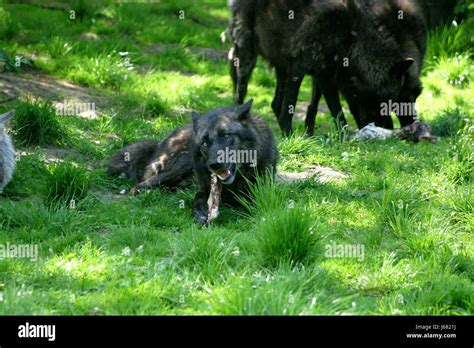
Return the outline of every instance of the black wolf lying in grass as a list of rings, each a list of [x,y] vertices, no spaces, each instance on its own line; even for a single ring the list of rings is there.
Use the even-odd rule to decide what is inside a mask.
[[[250,110],[253,100],[249,100],[245,105],[227,107],[213,110],[201,117],[195,113],[192,114],[193,122],[178,128],[162,141],[143,141],[128,146],[117,152],[109,162],[108,173],[112,175],[124,174],[138,182],[130,192],[134,195],[144,188],[150,188],[161,185],[175,187],[180,185],[194,173],[199,188],[193,203],[193,215],[198,224],[208,224],[217,214],[217,209],[222,196],[222,202],[233,204],[238,203],[233,194],[247,194],[249,183],[254,183],[257,176],[274,175],[278,154],[274,138],[270,129],[262,119],[251,115]]]
[[[276,1],[258,0],[232,0],[228,3],[233,14],[228,31],[232,38],[231,73],[236,93],[236,102],[241,103],[245,96],[250,75],[255,65],[257,54],[261,54],[276,69],[277,85],[272,105],[282,131],[288,135],[292,130],[291,123],[300,86],[305,74],[313,76],[312,100],[308,108],[305,125],[308,135],[313,134],[316,113],[320,98],[323,94],[333,117],[342,123],[346,123],[339,100],[338,90],[344,94],[359,129],[374,121],[377,126],[393,129],[391,117],[380,115],[381,103],[390,101],[397,103],[414,103],[421,91],[420,72],[426,45],[426,27],[420,10],[410,0],[280,0]],[[398,115],[402,127],[414,123],[415,115]]]

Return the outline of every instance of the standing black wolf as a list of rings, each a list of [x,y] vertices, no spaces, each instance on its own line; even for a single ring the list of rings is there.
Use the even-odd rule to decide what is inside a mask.
[[[307,133],[311,134],[320,97],[323,93],[333,116],[337,117],[342,111],[339,101],[338,90],[343,93],[360,128],[372,122],[387,128],[394,128],[390,117],[384,117],[380,114],[381,104],[390,101],[397,103],[413,103],[421,92],[420,72],[426,45],[426,28],[421,12],[414,2],[409,0],[249,0],[232,0],[230,4],[233,15],[229,30],[234,45],[233,59],[238,58],[240,66],[232,67],[231,73],[236,89],[236,101],[240,102],[245,95],[247,83],[258,53],[268,60],[275,68],[277,79],[277,86],[272,106],[277,116],[280,127],[286,134],[291,132],[291,122],[300,86],[305,73],[313,76],[313,96],[306,120]],[[416,115],[398,115],[403,127],[414,121]]]
[[[232,193],[237,194],[247,193],[248,183],[254,183],[257,175],[274,175],[278,154],[274,138],[270,129],[261,118],[251,115],[250,111],[252,103],[251,99],[246,104],[212,110],[202,117],[192,112],[193,123],[178,128],[162,141],[144,141],[133,144],[117,152],[109,162],[108,173],[112,175],[125,174],[139,183],[130,192],[135,195],[143,188],[149,188],[161,185],[170,186],[178,186],[194,172],[199,187],[193,203],[193,215],[198,224],[207,224],[211,218],[208,201],[212,191],[217,191],[225,203],[237,203]],[[213,176],[216,181],[212,182]]]
[[[233,46],[229,54],[231,77],[234,85],[235,99],[236,104],[242,104],[247,92],[248,84],[259,54],[268,60],[275,69],[276,77],[276,88],[274,97],[271,104],[272,109],[281,127],[280,120],[285,94],[287,87],[298,80],[290,80],[289,68],[293,58],[283,51],[284,40],[280,33],[273,31],[259,39],[256,31],[258,16],[265,15],[260,12],[267,3],[256,0],[229,0],[228,5],[232,15],[227,32],[231,39]],[[342,108],[339,100],[337,86],[332,78],[325,79],[323,84],[318,83],[317,76],[312,76],[312,98],[307,110],[306,121],[307,135],[313,135],[315,119],[320,98],[324,96],[334,120],[343,125],[348,124],[342,112]],[[263,49],[264,45],[273,52],[269,54]],[[294,9],[288,10],[288,16],[290,17],[290,10],[294,16]],[[290,36],[294,28],[287,28]],[[274,3],[275,6],[285,6],[281,3]],[[269,40],[269,43],[262,43],[261,40]],[[286,10],[280,9],[280,12],[286,13]],[[356,118],[357,125],[362,127]]]

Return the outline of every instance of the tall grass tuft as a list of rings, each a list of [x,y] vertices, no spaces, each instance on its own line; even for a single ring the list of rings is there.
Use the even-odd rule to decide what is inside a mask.
[[[426,70],[433,70],[440,59],[452,57],[456,56],[461,53],[467,53],[471,55],[473,54],[471,39],[471,30],[468,28],[469,22],[465,21],[459,25],[447,24],[446,25],[437,27],[429,32],[428,39],[425,62],[425,66]]]
[[[380,201],[376,201],[376,205],[378,206],[379,218],[382,227],[387,227],[398,237],[404,237],[412,231],[417,216],[415,211],[416,206],[419,205],[419,201],[416,190],[413,186],[407,186],[402,189],[395,187],[385,187]]]
[[[455,56],[444,58],[439,59],[436,65],[436,71],[446,82],[452,86],[459,88],[465,88],[469,85],[473,75],[474,69],[472,65],[471,59],[468,54],[460,54]]]
[[[80,0],[70,0],[70,8],[75,12],[75,16],[81,21],[86,20],[91,21],[100,7],[105,7],[109,1],[100,0],[96,1]]]
[[[260,217],[268,213],[276,211],[284,206],[288,205],[287,200],[288,192],[285,186],[277,184],[271,175],[265,176],[257,176],[255,183],[249,182],[249,193],[244,196],[236,196],[236,198],[245,210],[244,214],[248,217]]]
[[[168,106],[165,100],[158,96],[151,96],[146,99],[146,100],[144,108],[144,116],[158,117],[158,116],[162,115],[167,111],[168,107]]]
[[[18,32],[21,28],[19,21],[13,19],[9,12],[7,12],[2,8],[0,8],[0,37],[4,40],[12,40],[16,36]]]
[[[453,140],[454,144],[452,148],[452,154],[454,158],[451,165],[448,169],[448,177],[456,184],[460,184],[467,181],[471,181],[474,177],[474,125],[472,121],[466,118],[464,127],[458,131],[458,137]]]
[[[314,152],[314,148],[317,144],[317,140],[313,137],[303,137],[295,134],[291,136],[283,139],[279,142],[279,146],[280,154],[282,158],[292,158],[300,156],[306,156],[310,155]]]
[[[49,101],[43,101],[27,99],[25,102],[22,102],[18,105],[16,114],[12,121],[12,127],[15,139],[19,145],[33,146],[36,145],[42,146],[49,145],[63,145],[67,143],[69,139],[68,132],[60,122],[53,106]]]
[[[474,220],[474,187],[468,186],[462,186],[457,188],[457,190],[450,195],[448,200],[449,208],[451,212],[450,216],[451,220],[456,227],[461,230],[465,229],[469,231],[469,226]]]
[[[446,109],[439,115],[433,120],[431,121],[430,125],[432,129],[432,134],[439,136],[455,136],[458,132],[463,126],[463,114],[462,110],[458,107],[454,108],[450,108]]]
[[[276,184],[273,178],[269,175],[264,177],[257,177],[255,184],[249,183],[250,189],[249,195],[245,198],[237,197],[244,208],[248,217],[253,218],[257,221],[256,230],[259,252],[262,257],[263,265],[271,267],[277,267],[281,265],[294,265],[307,262],[313,256],[316,248],[316,237],[313,230],[313,218],[308,209],[288,198],[290,193],[284,186]]]
[[[281,207],[276,211],[269,212],[262,218],[257,227],[256,233],[259,243],[259,250],[263,259],[264,265],[271,267],[276,267],[287,264],[291,265],[304,264],[314,256],[317,248],[316,237],[313,228],[313,218],[308,210],[299,204],[292,207]]]
[[[46,202],[53,206],[62,206],[67,205],[72,208],[75,208],[76,204],[82,199],[86,197],[89,187],[89,176],[87,171],[70,163],[65,162],[63,163],[58,163],[50,166],[46,180],[45,196]]]

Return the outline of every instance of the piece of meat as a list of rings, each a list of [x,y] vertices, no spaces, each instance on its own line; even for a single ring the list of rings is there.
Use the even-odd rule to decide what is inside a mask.
[[[377,126],[376,127],[374,123],[371,123],[359,130],[354,133],[353,138],[359,139],[366,140],[378,139],[385,140],[392,137],[393,136],[393,132],[394,131],[383,128]]]
[[[401,128],[400,129],[390,130],[375,126],[375,124],[371,123],[360,130],[356,131],[353,136],[353,138],[365,140],[370,140],[374,139],[385,140],[394,137],[416,143],[422,140],[426,140],[435,143],[438,141],[438,137],[431,135],[431,127],[423,121],[416,120],[416,121],[409,125]]]
[[[217,175],[213,174],[211,176],[211,181],[210,192],[209,197],[207,202],[208,206],[208,214],[207,225],[213,220],[217,218],[219,214],[219,206],[221,199],[222,186],[218,180]]]
[[[401,139],[411,141],[416,143],[422,140],[426,140],[434,143],[438,142],[438,137],[431,134],[431,127],[424,122],[417,120],[409,125],[399,129],[394,130],[394,136],[395,136]]]

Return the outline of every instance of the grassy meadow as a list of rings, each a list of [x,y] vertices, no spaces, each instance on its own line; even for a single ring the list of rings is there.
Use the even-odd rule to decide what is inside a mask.
[[[60,114],[53,104],[69,98],[53,88],[47,96],[32,89],[10,99],[0,93],[0,112],[17,109],[9,129],[17,151],[17,167],[13,179],[0,197],[0,244],[38,244],[38,259],[0,258],[0,315],[194,315],[473,315],[474,309],[474,76],[472,44],[474,33],[472,17],[456,25],[446,25],[431,32],[422,80],[425,88],[416,105],[421,118],[431,125],[440,142],[415,144],[397,140],[367,142],[355,140],[341,142],[328,112],[318,112],[315,137],[305,138],[303,120],[294,120],[295,135],[282,138],[270,106],[275,86],[274,72],[260,58],[251,80],[248,96],[254,98],[253,111],[267,120],[277,138],[280,152],[279,172],[301,172],[313,165],[329,167],[346,175],[343,179],[325,182],[310,179],[288,183],[258,183],[253,196],[241,209],[224,206],[218,219],[207,228],[200,228],[192,220],[191,205],[196,187],[181,190],[157,189],[133,197],[119,193],[133,186],[131,182],[105,175],[106,160],[120,147],[142,139],[160,139],[177,126],[188,122],[191,109],[201,113],[233,102],[232,84],[228,71],[227,52],[230,44],[220,42],[229,17],[225,0],[163,0],[152,3],[92,1],[75,0],[0,4],[0,62],[0,90],[6,89],[8,76],[34,82],[39,76],[81,87],[97,100],[96,118]],[[333,246],[357,245],[364,253],[358,257],[327,256],[327,248]],[[306,78],[300,91],[298,112],[303,114],[311,92],[311,80]],[[347,111],[347,117],[354,131],[355,123]]]

